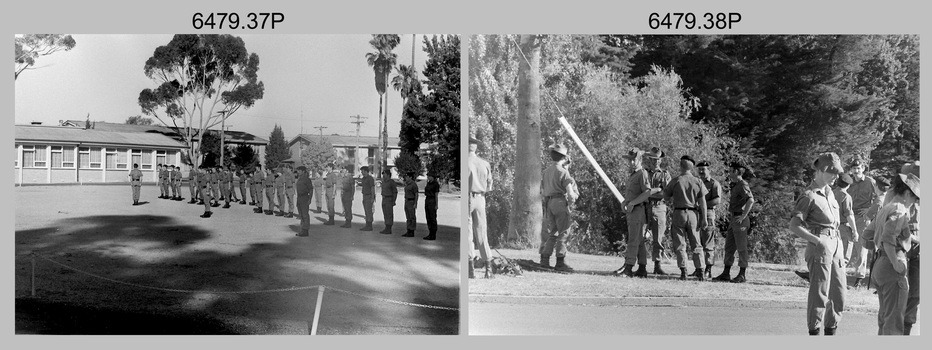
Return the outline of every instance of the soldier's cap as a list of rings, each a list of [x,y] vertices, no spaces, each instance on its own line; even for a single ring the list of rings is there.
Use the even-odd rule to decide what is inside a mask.
[[[650,151],[645,153],[644,155],[650,158],[656,159],[665,157],[665,153],[657,147],[652,147]]]
[[[369,171],[369,167],[368,166],[364,166],[359,169],[362,171],[367,171],[367,172]]]
[[[626,154],[622,156],[622,158],[630,160],[636,159],[640,157],[644,154],[641,150],[635,147],[628,150]]]
[[[836,185],[840,187],[845,187],[853,183],[853,179],[846,173],[842,173],[836,181]]]
[[[918,161],[912,163],[908,163],[901,167],[900,173],[898,175],[903,182],[909,187],[916,196],[916,197],[920,197],[920,165]]]
[[[307,167],[302,165],[303,166],[298,166],[296,169],[296,170],[301,171],[307,171]]]
[[[696,163],[694,159],[690,156],[688,155],[684,155],[680,158],[682,162],[683,161],[688,161],[694,164]]]
[[[707,167],[711,166],[711,163],[709,161],[705,160],[699,162],[695,165],[698,167]]]
[[[867,162],[864,160],[860,158],[853,158],[849,163],[849,167],[853,167],[862,166],[866,167],[867,166]]]
[[[469,144],[481,144],[481,142],[479,140],[472,136],[470,136],[469,139]]]
[[[833,152],[827,152],[819,155],[819,157],[813,162],[812,167],[814,170],[838,174],[844,173],[840,160],[837,154]]]
[[[564,156],[568,156],[568,151],[564,145],[560,144],[555,144],[550,146],[549,145],[549,150],[560,154]]]

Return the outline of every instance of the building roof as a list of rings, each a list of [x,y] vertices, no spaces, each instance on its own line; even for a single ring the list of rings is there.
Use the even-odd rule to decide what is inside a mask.
[[[139,133],[106,131],[95,129],[87,129],[71,127],[28,125],[15,125],[15,142],[47,142],[58,143],[65,142],[98,145],[137,146],[159,147],[184,149],[185,145],[171,138],[160,133]]]
[[[328,140],[334,147],[345,146],[357,146],[357,136],[331,135],[324,135],[323,138]],[[378,136],[358,136],[358,146],[373,146],[377,144],[378,140]],[[320,135],[306,134],[300,134],[289,142],[289,147],[295,143],[300,139],[308,142],[320,140],[321,136]],[[399,137],[388,137],[388,142],[389,148],[398,148],[397,144],[401,141]]]
[[[118,123],[102,122],[91,122],[93,130],[116,132],[135,133],[155,133],[164,135],[181,140],[182,136],[172,128],[161,125],[139,125]],[[242,143],[254,145],[268,145],[268,140],[251,134],[246,132],[226,130],[225,135],[225,142],[232,143]],[[65,120],[59,124],[66,126],[83,128],[87,121],[69,120]]]

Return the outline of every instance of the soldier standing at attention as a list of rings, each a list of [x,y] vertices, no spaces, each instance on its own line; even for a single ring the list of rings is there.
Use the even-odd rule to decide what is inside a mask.
[[[325,188],[328,212],[329,220],[323,224],[326,225],[334,225],[335,207],[335,193],[337,185],[339,181],[339,177],[333,170],[333,166],[329,164],[326,167],[327,173],[325,183]]]
[[[879,207],[881,203],[882,193],[879,189],[874,178],[865,174],[867,163],[864,159],[855,158],[849,165],[849,169],[853,181],[849,187],[847,193],[851,196],[852,204],[852,208],[856,217],[856,227],[858,231],[859,240],[855,242],[852,254],[851,263],[855,268],[855,277],[854,286],[859,287],[863,278],[867,276],[867,265],[871,258],[869,254],[869,250],[865,248],[864,244],[867,238],[862,232],[870,223],[873,218],[869,214],[869,209],[873,206]]]
[[[846,274],[842,265],[843,251],[838,231],[839,219],[839,206],[830,187],[843,171],[839,157],[834,153],[823,153],[813,162],[812,167],[815,171],[812,182],[796,201],[789,227],[792,232],[809,242],[805,255],[810,275],[810,282],[807,303],[807,324],[810,335],[818,335],[824,325],[824,335],[834,335],[842,315],[846,294]]]
[[[231,202],[235,203],[239,203],[240,199],[237,193],[237,189],[240,189],[242,184],[241,177],[241,171],[234,166],[229,171],[231,175],[231,184],[230,188],[231,198]],[[245,198],[244,192],[243,194],[241,189],[240,193]]]
[[[708,192],[705,198],[707,213],[706,220],[708,225],[700,228],[700,242],[703,250],[705,263],[705,277],[712,278],[711,273],[712,266],[714,265],[714,252],[717,228],[715,224],[716,218],[715,210],[721,201],[722,191],[721,184],[711,176],[709,167],[711,166],[710,161],[700,161],[697,165],[697,172]]]
[[[643,151],[633,147],[623,158],[629,161],[631,171],[624,186],[625,200],[621,205],[626,215],[628,237],[624,257],[624,266],[615,271],[616,275],[623,277],[646,277],[647,251],[646,237],[647,223],[646,202],[651,193],[648,172],[642,168]],[[635,262],[639,265],[636,272],[632,271]]]
[[[132,190],[133,200],[133,205],[139,205],[139,201],[141,186],[141,182],[143,175],[139,168],[138,164],[134,162],[133,169],[129,172],[129,176]]]
[[[175,165],[173,175],[174,173],[174,178],[176,179],[175,184],[175,188],[177,195],[176,199],[174,200],[181,201],[184,199],[181,195],[182,190],[181,189],[183,177],[180,166],[176,166]]]
[[[737,283],[742,283],[746,281],[745,275],[749,259],[747,243],[747,239],[750,222],[748,216],[754,203],[754,198],[749,185],[745,179],[751,176],[750,171],[743,165],[739,163],[732,163],[730,177],[732,184],[730,191],[729,210],[731,214],[724,250],[724,271],[712,280],[719,281],[729,281]],[[740,271],[733,280],[730,276],[730,269],[734,262],[734,256],[737,251]]]
[[[572,223],[569,209],[574,203],[576,199],[573,188],[575,181],[570,175],[565,165],[568,161],[568,151],[563,145],[557,144],[550,147],[550,157],[553,162],[543,173],[542,188],[545,227],[542,231],[542,243],[539,250],[541,266],[550,268],[550,257],[555,251],[556,257],[556,264],[552,267],[560,271],[573,272],[572,268],[564,262],[567,251],[565,244]]]
[[[220,183],[221,195],[225,202],[223,208],[230,208],[230,203],[232,195],[231,186],[232,178],[232,174],[224,167],[218,167],[218,176]]]
[[[313,187],[311,181],[308,176],[307,168],[304,166],[300,166],[297,168],[298,176],[295,186],[297,194],[297,206],[301,222],[300,231],[296,236],[305,237],[309,235],[309,227],[310,223],[309,208],[311,197],[313,194]]]
[[[665,155],[658,147],[653,147],[650,152],[645,153],[647,171],[650,176],[650,180],[651,194],[648,200],[647,215],[648,228],[652,234],[652,248],[651,255],[654,262],[653,274],[662,275],[666,274],[661,268],[660,264],[664,249],[662,244],[664,236],[667,230],[667,206],[663,199],[662,191],[670,183],[672,176],[660,166]]]
[[[268,201],[268,211],[266,211],[266,215],[273,215],[282,216],[275,213],[275,207],[281,207],[280,203],[281,199],[277,198],[280,202],[276,203],[277,195],[276,190],[280,183],[280,179],[279,181],[280,174],[277,169],[271,167],[267,170],[268,172],[265,181],[266,198]],[[278,191],[279,195],[283,189]]]
[[[397,198],[398,190],[395,182],[391,177],[391,171],[387,169],[382,170],[381,192],[382,198],[381,205],[385,227],[380,233],[383,234],[392,234],[393,218],[393,210]]]
[[[255,171],[252,180],[254,185],[254,189],[253,198],[257,206],[254,210],[255,213],[263,213],[263,202],[264,182],[265,174],[263,170],[261,165],[255,164]]]
[[[165,199],[171,199],[170,192],[170,182],[171,172],[168,165],[162,165],[160,172],[162,191],[164,194],[162,198]]]
[[[833,193],[839,205],[839,216],[840,220],[839,231],[840,237],[842,241],[843,255],[843,266],[847,266],[847,262],[851,259],[851,256],[855,242],[858,241],[858,235],[856,227],[856,221],[852,206],[852,201],[847,191],[853,180],[848,174],[842,173],[836,181],[833,189]]]
[[[370,174],[369,167],[364,165],[361,169],[362,174],[361,189],[362,195],[363,197],[362,202],[364,209],[366,224],[360,231],[372,231],[373,213],[373,207],[375,199],[375,192],[374,194],[375,183],[374,179]]]
[[[189,189],[191,197],[189,204],[193,204],[197,203],[198,192],[198,188],[196,178],[197,169],[194,167],[193,163],[188,163],[189,167],[190,167],[189,171],[188,178]]]
[[[405,203],[404,210],[405,210],[407,231],[402,237],[413,237],[416,229],[416,208],[418,196],[418,187],[415,180],[415,175],[412,171],[406,174],[404,192]]]
[[[315,213],[322,213],[324,190],[323,190],[325,182],[321,172],[315,170],[313,179],[312,184],[314,188],[314,197],[316,204],[317,209]]]
[[[278,203],[279,212],[275,214],[276,216],[287,217],[286,206],[286,197],[288,177],[288,171],[284,164],[280,164],[276,173],[276,178],[274,183],[276,191],[276,196]]]
[[[198,175],[197,174],[198,185],[201,189],[201,201],[204,205],[206,211],[200,217],[204,218],[208,218],[212,215],[210,202],[212,201],[210,188],[211,184],[210,179],[207,172],[208,168],[203,165],[201,165]]]
[[[177,197],[177,193],[174,193],[174,185],[175,181],[174,176],[174,167],[171,165],[165,165],[165,169],[167,177],[166,178],[166,193],[167,199],[173,200]]]
[[[688,155],[683,155],[680,161],[680,175],[673,179],[663,191],[664,200],[671,201],[674,209],[671,218],[671,235],[673,239],[673,248],[676,254],[678,266],[680,270],[680,280],[686,280],[686,255],[687,247],[691,254],[695,269],[692,275],[697,277],[700,282],[704,279],[702,260],[703,249],[700,243],[698,228],[703,228],[707,226],[707,210],[705,198],[708,192],[703,183],[700,179],[692,175],[692,170],[696,162]]]
[[[213,168],[208,168],[211,190],[211,194],[213,201],[212,207],[219,207],[220,205],[219,201],[222,196],[220,192],[220,170],[218,166]]]
[[[467,229],[469,255],[468,268],[468,278],[475,278],[474,271],[474,263],[477,257],[477,247],[478,255],[485,261],[485,278],[493,278],[490,266],[491,253],[487,237],[486,207],[484,194],[491,190],[493,181],[490,164],[477,156],[476,152],[480,143],[478,139],[471,137],[469,139],[468,158],[467,162],[469,175],[467,184],[469,193],[468,202]]]
[[[427,182],[424,192],[425,194],[425,206],[424,206],[427,225],[429,230],[428,235],[424,237],[424,240],[436,240],[436,232],[438,227],[437,222],[438,198],[438,194],[440,190],[440,185],[436,177],[437,173],[432,171],[428,173]]]
[[[157,178],[156,183],[160,191],[160,196],[157,198],[162,199],[166,197],[165,193],[165,189],[163,185],[163,180],[165,175],[164,173],[162,164],[157,164],[156,177]]]
[[[285,172],[283,175],[285,178],[285,198],[288,204],[288,212],[284,217],[290,218],[294,218],[294,205],[295,185],[296,177],[295,173],[291,167],[291,165],[285,165]]]
[[[352,212],[352,204],[355,193],[355,180],[350,171],[351,166],[347,166],[347,167],[343,174],[341,181],[342,188],[341,195],[341,202],[344,210],[345,224],[340,226],[343,228],[351,228]]]

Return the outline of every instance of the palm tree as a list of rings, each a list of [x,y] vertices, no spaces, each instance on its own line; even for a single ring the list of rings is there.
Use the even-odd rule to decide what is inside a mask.
[[[383,97],[387,89],[388,77],[397,60],[397,55],[391,52],[400,42],[400,37],[395,34],[376,34],[368,43],[377,50],[366,54],[368,64],[373,68],[375,75],[375,85],[380,97],[379,120],[379,128],[383,130],[383,134],[379,138],[384,140],[380,143],[382,147],[387,149],[387,117],[383,125]],[[383,166],[388,163],[385,158],[384,150],[379,150],[377,157],[382,160],[377,164]],[[387,109],[387,97],[385,103]]]
[[[391,81],[392,87],[397,91],[399,91],[403,101],[403,106],[410,97],[416,96],[416,93],[421,91],[421,85],[419,80],[417,71],[411,66],[399,65],[396,69],[396,74]]]

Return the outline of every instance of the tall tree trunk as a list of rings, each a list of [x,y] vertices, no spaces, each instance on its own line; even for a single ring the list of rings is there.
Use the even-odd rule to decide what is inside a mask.
[[[383,163],[387,168],[388,149],[388,139],[387,126],[388,122],[387,118],[388,106],[388,98],[386,94],[385,103],[385,117],[384,115],[385,120],[383,124],[382,134],[383,144],[383,154],[384,156]],[[388,91],[388,75],[386,72],[386,91]]]
[[[518,93],[515,173],[513,202],[507,237],[509,242],[539,246],[542,221],[541,184],[542,175],[541,170],[540,94],[540,77],[541,37],[534,35],[522,35],[520,39],[520,47],[527,57],[527,62],[523,56],[519,56],[518,85]]]
[[[374,175],[375,173],[377,178],[381,176],[382,159],[381,144],[381,134],[379,131],[382,127],[382,94],[380,94],[380,103],[378,120],[379,126],[378,124],[377,134],[378,138],[377,139],[374,169]]]

